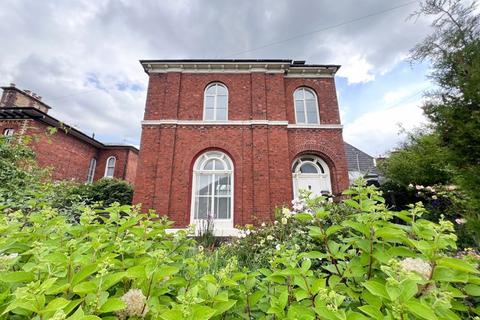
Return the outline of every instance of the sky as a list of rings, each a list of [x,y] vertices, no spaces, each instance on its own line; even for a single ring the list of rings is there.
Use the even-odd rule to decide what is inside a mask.
[[[426,122],[421,109],[423,92],[432,86],[427,76],[429,72],[428,62],[412,64],[408,59],[410,49],[432,31],[429,18],[409,19],[410,14],[418,9],[418,2],[405,0],[284,0],[258,0],[244,1],[222,0],[175,0],[171,1],[149,0],[75,0],[69,1],[3,0],[0,12],[0,32],[2,39],[0,46],[0,85],[16,84],[18,88],[32,90],[52,107],[51,115],[89,134],[94,133],[101,142],[139,145],[148,78],[137,60],[144,59],[218,59],[222,58],[285,59],[304,60],[311,64],[342,64],[336,78],[337,91],[345,141],[374,156],[383,155],[399,145],[408,131]]]

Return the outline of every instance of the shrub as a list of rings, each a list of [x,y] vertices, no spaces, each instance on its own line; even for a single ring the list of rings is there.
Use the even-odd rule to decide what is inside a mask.
[[[84,209],[78,224],[70,223],[54,209],[43,206],[33,213],[7,211],[0,218],[0,316],[4,319],[115,319],[282,319],[467,319],[479,314],[480,280],[476,252],[469,252],[453,257],[456,247],[452,223],[442,220],[437,223],[423,219],[426,210],[418,205],[401,212],[392,212],[386,209],[383,199],[374,187],[355,187],[345,193],[350,197],[341,205],[331,204],[320,198],[295,204],[296,212],[289,211],[286,225],[282,222],[286,209],[276,225],[269,225],[266,229],[283,226],[287,229],[298,224],[307,232],[298,237],[297,246],[289,244],[292,238],[279,239],[275,250],[262,250],[268,261],[261,267],[248,268],[242,256],[224,256],[222,249],[207,254],[182,232],[167,235],[166,230],[171,223],[152,214],[140,215],[134,207],[114,205],[106,209],[108,215],[99,217],[88,207]],[[249,233],[240,242],[253,243],[252,239],[262,240],[257,233]],[[340,205],[339,220],[331,216]],[[304,238],[316,247],[301,244]]]

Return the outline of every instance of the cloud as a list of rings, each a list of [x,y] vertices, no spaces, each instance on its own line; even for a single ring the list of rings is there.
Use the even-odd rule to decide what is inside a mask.
[[[344,140],[374,156],[384,154],[393,147],[396,146],[405,139],[405,130],[409,131],[427,122],[420,107],[423,104],[420,98],[414,101],[386,109],[368,112],[359,117],[350,123],[346,124],[344,130]]]
[[[426,21],[405,22],[405,17],[416,8],[414,4],[320,32],[316,32],[284,42],[280,40],[318,30],[402,4],[400,0],[396,1],[366,0],[360,3],[305,0],[280,2],[275,0],[243,1],[235,2],[216,0],[206,2],[190,0],[175,1],[94,0],[59,1],[18,0],[2,3],[0,33],[4,35],[0,52],[0,84],[17,83],[18,87],[35,91],[48,103],[53,105],[52,114],[108,142],[126,141],[138,144],[140,136],[140,121],[143,115],[147,83],[147,77],[138,63],[138,59],[173,58],[288,58],[305,60],[309,63],[329,63],[342,64],[339,75],[347,78],[349,84],[373,82],[379,75],[389,72],[429,30]],[[274,45],[261,47],[272,42],[280,42]]]

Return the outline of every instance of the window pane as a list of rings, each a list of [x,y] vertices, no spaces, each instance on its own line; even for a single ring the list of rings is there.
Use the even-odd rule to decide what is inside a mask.
[[[231,194],[230,176],[229,174],[219,175],[217,173],[215,180],[215,195],[219,195],[226,196]]]
[[[303,111],[297,111],[296,115],[297,121],[297,123],[305,123],[305,115]]]
[[[215,200],[215,218],[218,219],[230,219],[230,197],[216,197]]]
[[[114,175],[114,169],[113,167],[109,167],[107,170],[107,172],[106,176],[109,177],[113,177]]]
[[[208,87],[205,93],[207,95],[215,95],[216,93],[216,85],[210,85],[212,86]]]
[[[210,206],[211,202],[211,198],[209,197],[196,197],[195,202],[195,209],[196,207],[195,215],[195,219],[207,219],[208,215],[208,212],[211,210]]]
[[[309,90],[304,90],[305,94],[305,99],[313,99],[313,100],[315,99],[315,95]]]
[[[205,99],[205,108],[208,109],[213,109],[214,107],[214,103],[215,97],[213,96],[206,96]]]
[[[318,123],[317,113],[318,113],[317,105],[315,100],[308,100],[306,101],[307,117],[307,122],[310,123]]]
[[[225,109],[217,109],[216,112],[216,119],[214,120],[227,120],[227,110]]]
[[[300,171],[302,173],[318,173],[318,172],[317,168],[313,165],[309,163],[306,163],[301,166]]]
[[[223,162],[219,160],[216,160],[215,165],[215,170],[225,170],[225,168]]]
[[[299,89],[295,91],[294,98],[297,100],[302,100],[304,98],[303,95],[303,89]]]
[[[227,96],[223,95],[219,95],[218,97],[217,95],[217,108],[222,109],[226,109],[227,107]]]
[[[217,84],[217,94],[220,95],[225,95],[226,97],[227,93],[227,89],[224,86]]]
[[[205,175],[201,174],[203,175],[198,175],[198,177],[197,182],[198,180],[197,187],[197,194],[200,195],[211,195],[212,191],[211,180],[212,175]]]
[[[204,115],[205,120],[214,120],[214,110],[212,109],[205,109],[205,117]]]
[[[205,165],[203,169],[204,170],[214,170],[214,161],[215,161],[213,158],[212,160],[208,160],[208,161]]]

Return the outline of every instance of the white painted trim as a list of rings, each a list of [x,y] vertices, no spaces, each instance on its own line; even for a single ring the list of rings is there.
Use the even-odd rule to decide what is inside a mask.
[[[316,125],[320,124],[319,107],[318,101],[318,97],[315,91],[314,90],[307,87],[299,87],[294,91],[293,96],[294,108],[295,120],[296,124],[301,125]],[[305,96],[305,91],[307,91],[313,94],[315,98],[316,114],[316,123],[309,123],[307,117],[307,111],[306,102],[307,100]],[[301,100],[303,105],[304,117],[306,122],[302,123],[299,123],[297,118],[296,101],[295,94],[301,90],[303,95],[303,99]]]
[[[228,87],[224,84],[220,82],[214,82],[212,83],[211,83],[205,88],[204,93],[204,98],[203,117],[203,121],[228,121],[229,99],[229,92]],[[223,87],[226,91],[226,119],[228,120],[207,120],[205,119],[206,113],[207,91],[213,86],[219,86]],[[218,118],[217,117],[218,103],[218,90],[216,87],[215,91],[214,100],[214,119]]]
[[[284,126],[288,125],[288,121],[280,121],[258,120],[239,120],[217,121],[190,120],[184,120],[166,119],[164,120],[146,120],[142,121],[142,125],[197,125],[201,126],[208,125],[212,126],[223,125],[229,126],[230,125],[277,125]]]
[[[221,229],[223,230],[218,229],[214,229],[213,232],[215,236],[232,237],[239,237],[241,233],[242,233],[240,229],[234,228],[230,228],[232,229]],[[172,228],[168,229],[165,229],[166,233],[169,234],[175,233],[179,231],[187,231],[187,228]],[[197,230],[196,230],[194,235],[198,235]]]
[[[342,129],[343,127],[343,125],[339,124],[288,124],[287,128],[290,129]]]
[[[313,74],[307,74],[299,72],[295,73],[290,72],[284,76],[286,77],[284,78],[333,78],[334,76],[334,74],[317,73]]]
[[[105,170],[104,177],[107,178],[113,178],[114,176],[116,165],[116,160],[117,160],[115,156],[110,156],[109,158],[108,156],[105,166]],[[109,160],[113,158],[114,160],[113,167],[113,171],[112,176],[107,176],[108,171],[109,167]]]

